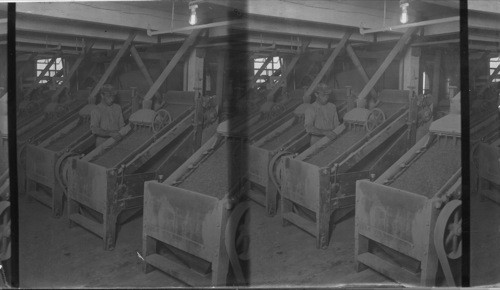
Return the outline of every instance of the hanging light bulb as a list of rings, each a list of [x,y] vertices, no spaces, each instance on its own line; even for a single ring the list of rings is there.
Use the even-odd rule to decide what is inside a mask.
[[[198,5],[192,5],[188,7],[191,9],[191,14],[189,20],[189,24],[191,25],[195,25],[197,23],[196,8],[198,8]]]
[[[407,9],[409,5],[409,3],[401,3],[400,6],[402,10],[402,12],[400,18],[400,22],[404,24],[406,24],[408,21],[408,13]]]

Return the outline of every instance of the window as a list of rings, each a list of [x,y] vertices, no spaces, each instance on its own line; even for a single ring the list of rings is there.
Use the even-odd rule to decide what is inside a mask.
[[[63,68],[63,63],[61,58],[57,58],[45,74],[43,78],[40,81],[40,83],[47,83],[50,79],[51,78],[56,75],[57,72]],[[40,76],[40,75],[47,65],[52,60],[50,59],[38,59],[37,62],[37,77]],[[59,84],[63,81],[59,81],[57,83]]]
[[[277,56],[275,56],[268,64],[261,74],[263,76],[272,76],[275,72],[281,68],[281,58]],[[257,58],[255,59],[254,60],[254,75],[257,74],[257,73],[266,60],[266,58]],[[257,83],[261,83],[265,82],[265,80],[261,78],[257,80]]]
[[[494,58],[490,58],[490,67],[489,65],[490,71],[490,76],[492,75],[494,71],[498,66],[500,63],[500,57],[496,57]],[[500,80],[500,75],[496,77],[491,81],[494,82],[499,82]]]

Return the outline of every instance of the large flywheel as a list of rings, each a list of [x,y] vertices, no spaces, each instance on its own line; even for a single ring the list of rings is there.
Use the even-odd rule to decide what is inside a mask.
[[[438,216],[434,230],[434,245],[448,286],[455,287],[456,285],[452,270],[451,263],[454,260],[460,259],[462,255],[462,216],[461,207],[462,203],[461,200],[450,200],[444,207]]]

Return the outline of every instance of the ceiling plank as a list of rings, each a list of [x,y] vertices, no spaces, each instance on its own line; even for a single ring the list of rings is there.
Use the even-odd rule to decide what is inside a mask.
[[[106,40],[109,42],[114,41],[121,41],[127,38],[130,30],[107,26],[104,27],[100,25],[79,23],[71,21],[65,21],[58,19],[54,19],[35,17],[20,14],[16,16],[16,31],[41,33],[47,35],[46,39],[51,39],[53,35],[57,36],[57,35],[74,37],[91,38]],[[157,37],[148,37],[145,30],[138,34],[135,41],[141,43],[157,43]]]
[[[467,7],[469,11],[476,11],[483,12],[500,14],[500,2],[498,1],[486,0],[474,0],[472,1],[468,1],[467,3]]]
[[[134,6],[112,1],[106,2],[92,2],[42,3],[16,3],[16,15],[22,14],[43,16],[74,21],[80,21],[138,29],[148,29],[148,27],[154,30],[163,30],[171,27],[171,23],[173,23],[173,28],[176,29],[187,26],[187,18],[183,15],[174,15],[173,20],[170,13],[156,9],[149,9],[146,2],[140,6]],[[165,6],[169,6],[169,2],[165,2]]]
[[[350,0],[350,1],[310,0],[306,1],[294,0],[281,1],[279,0],[254,0],[248,2],[245,6],[245,1],[225,0],[204,0],[203,2],[240,9],[250,14],[286,19],[347,26],[358,27],[362,24],[365,28],[382,27],[384,13],[383,9],[384,5],[384,1],[379,0],[363,1]],[[394,25],[398,23],[399,19],[399,3],[395,1],[388,1],[385,25]]]

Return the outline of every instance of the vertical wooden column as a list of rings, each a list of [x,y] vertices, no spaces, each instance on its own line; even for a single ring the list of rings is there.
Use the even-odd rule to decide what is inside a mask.
[[[216,102],[218,110],[218,119],[220,120],[223,109],[223,106],[225,97],[224,92],[225,94],[225,72],[226,54],[224,53],[220,53],[217,58],[217,70],[216,91]]]
[[[402,89],[405,90],[409,89],[410,87],[414,87],[418,93],[419,89],[419,74],[420,52],[420,48],[416,47],[412,47],[407,50],[405,55],[403,59],[403,70]]]
[[[437,50],[434,59],[433,75],[432,84],[432,97],[433,111],[433,116],[436,116],[438,104],[439,103],[440,87],[440,73],[442,54],[441,50]]]
[[[204,68],[204,61],[206,50],[202,49],[196,48],[191,53],[190,57],[188,61],[188,68],[187,91],[195,91],[195,111],[194,138],[193,142],[195,150],[199,148],[201,144],[203,129],[203,118],[202,97],[204,93],[203,90]]]

